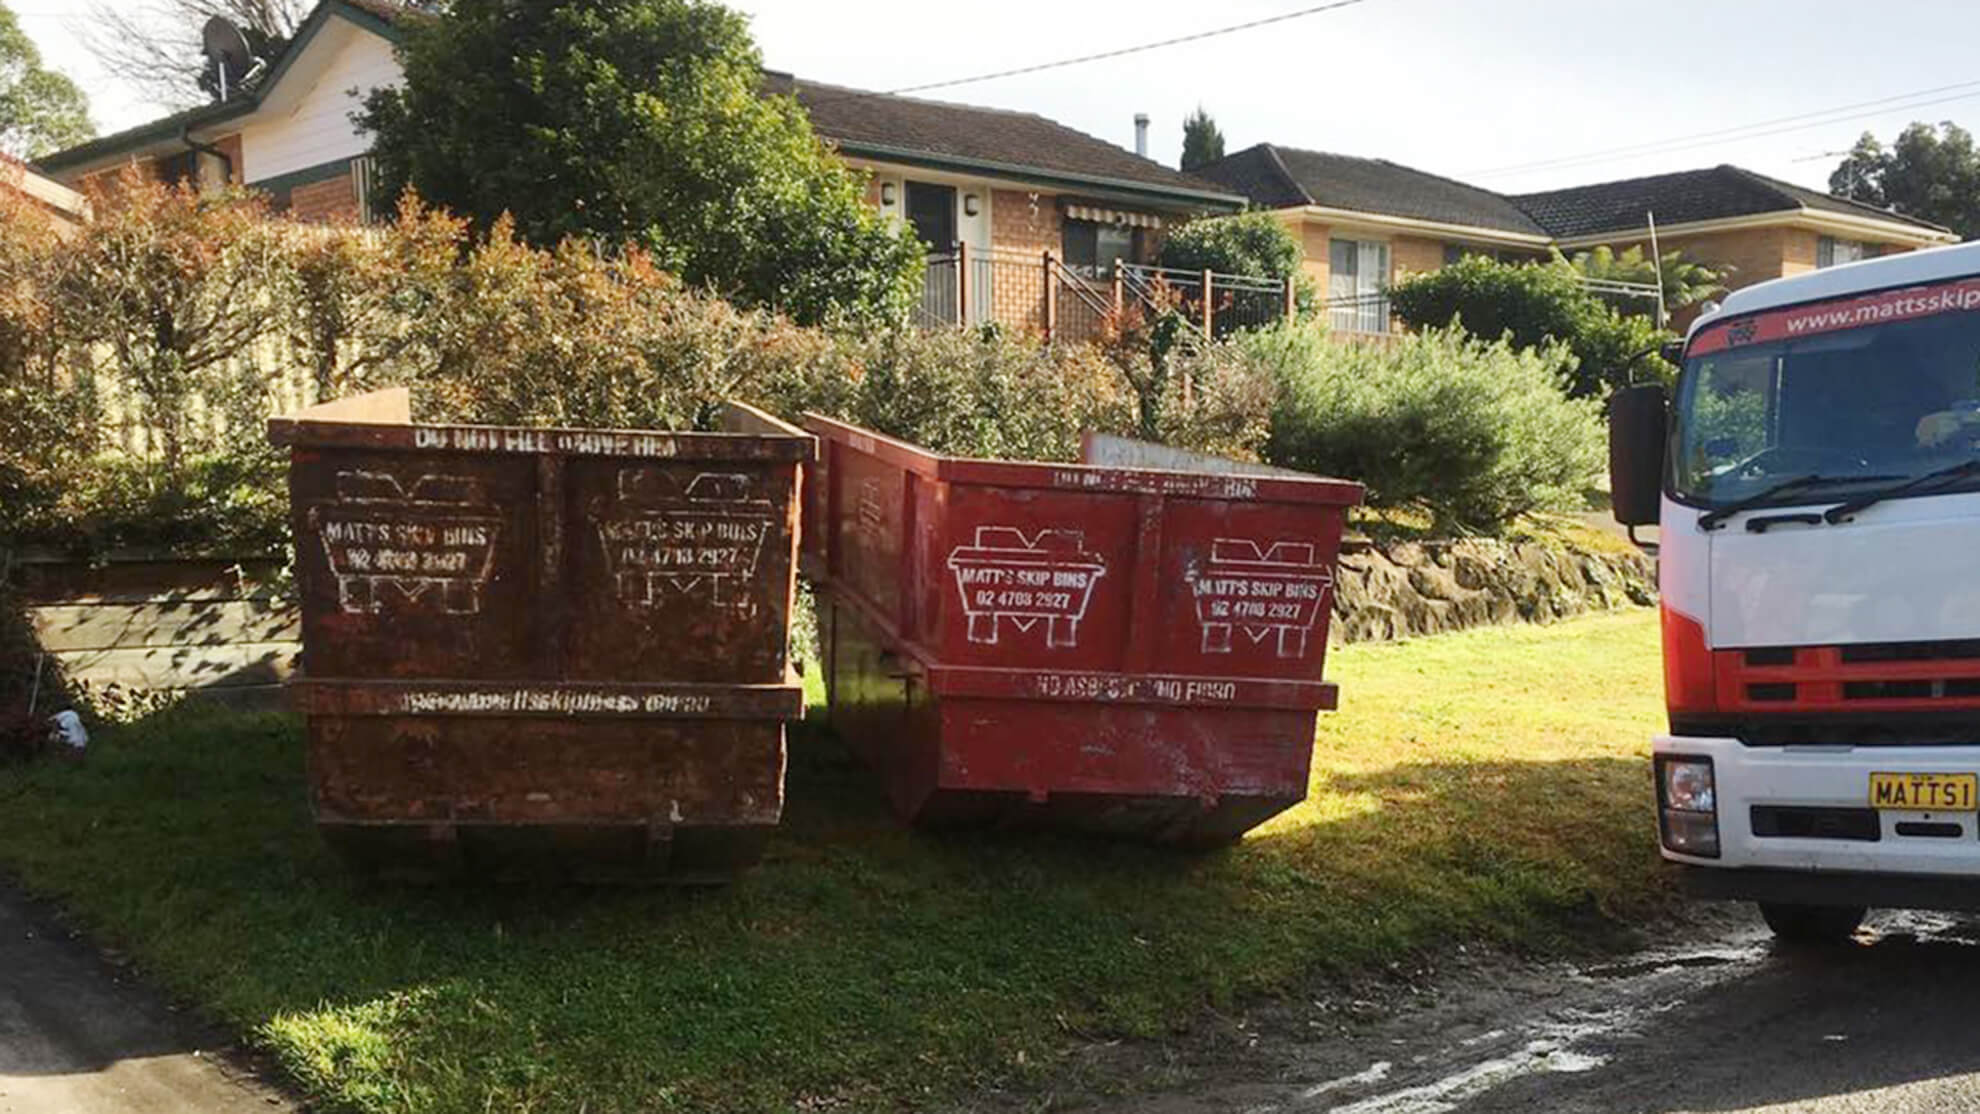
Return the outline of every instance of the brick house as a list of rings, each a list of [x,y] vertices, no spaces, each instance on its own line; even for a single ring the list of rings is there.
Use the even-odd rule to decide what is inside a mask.
[[[1382,290],[1404,275],[1432,270],[1472,253],[1509,259],[1544,258],[1554,249],[1568,255],[1605,244],[1618,251],[1648,243],[1652,213],[1662,251],[1683,250],[1689,259],[1727,270],[1726,284],[1734,288],[1866,257],[1954,242],[1958,237],[1942,227],[1777,180],[1731,165],[1520,195],[1504,195],[1390,162],[1261,144],[1199,169],[1196,174],[1229,187],[1285,219],[1301,240],[1305,268],[1328,299],[1331,323],[1338,332],[1381,333],[1392,328]]]
[[[1384,290],[1403,275],[1434,270],[1467,254],[1488,254],[1509,259],[1544,258],[1553,241],[1548,231],[1508,198],[1480,188],[1388,161],[1304,150],[1264,142],[1198,169],[1197,174],[1245,195],[1255,205],[1272,211],[1288,224],[1301,244],[1304,268],[1328,303],[1329,325],[1337,332],[1384,333],[1392,327]]]
[[[1056,318],[1056,294],[1094,299],[1085,280],[1120,261],[1148,262],[1167,226],[1202,214],[1237,212],[1246,201],[1229,191],[1038,115],[853,90],[766,71],[765,94],[793,96],[808,110],[816,132],[867,178],[867,197],[879,212],[910,227],[931,249],[923,317],[954,323],[992,322],[1049,333]],[[279,208],[305,220],[359,219],[369,210],[369,139],[350,120],[368,92],[403,80],[394,49],[407,12],[393,0],[322,0],[269,73],[252,90],[49,156],[38,164],[48,175],[82,190],[119,173],[134,162],[167,180],[244,185],[268,190]]]
[[[302,24],[289,47],[252,89],[44,157],[36,163],[43,173],[78,190],[105,185],[133,163],[167,181],[193,180],[204,185],[240,184],[267,191],[279,208],[307,221],[359,219],[368,204],[370,140],[350,120],[370,89],[398,84],[402,77],[394,51],[404,10],[389,0],[324,0]]]
[[[1682,250],[1688,258],[1727,270],[1726,286],[1736,288],[1861,259],[1956,242],[1959,237],[1943,227],[1775,179],[1730,164],[1715,167],[1515,196],[1512,200],[1548,228],[1560,250],[1569,254],[1604,244],[1618,251],[1641,245],[1648,254],[1649,214],[1655,215],[1658,244],[1663,251]],[[1689,324],[1688,315],[1680,314],[1679,325]]]
[[[1092,315],[1078,301],[1094,297],[1094,284],[1121,262],[1151,263],[1166,228],[1197,216],[1237,212],[1246,200],[1234,192],[1039,115],[837,87],[771,72],[764,78],[767,93],[793,96],[806,109],[815,131],[867,179],[867,198],[884,216],[910,226],[931,252],[923,305],[924,318],[1051,331],[1046,318],[1061,301],[1068,317],[1084,313],[1083,329],[1090,330]]]

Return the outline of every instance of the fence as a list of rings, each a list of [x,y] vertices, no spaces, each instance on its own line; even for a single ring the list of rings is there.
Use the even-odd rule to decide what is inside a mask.
[[[994,325],[1035,335],[1049,343],[1077,343],[1101,339],[1112,321],[1131,307],[1156,312],[1174,309],[1206,336],[1222,336],[1239,329],[1261,327],[1289,314],[1293,303],[1292,282],[1122,263],[1096,274],[1068,266],[1051,251],[1035,254],[1000,249],[982,250],[959,244],[950,251],[928,255],[916,321],[922,329]]]

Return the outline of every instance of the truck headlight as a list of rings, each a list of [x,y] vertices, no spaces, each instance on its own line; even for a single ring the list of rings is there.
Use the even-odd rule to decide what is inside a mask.
[[[1716,794],[1713,767],[1710,758],[1659,755],[1655,760],[1659,818],[1663,845],[1672,852],[1703,857],[1718,857],[1720,851],[1716,812]]]

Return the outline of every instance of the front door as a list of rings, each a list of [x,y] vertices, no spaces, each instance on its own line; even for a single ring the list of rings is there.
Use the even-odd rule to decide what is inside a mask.
[[[955,187],[909,180],[905,184],[907,218],[919,239],[934,253],[952,252],[957,239],[957,219],[956,192]]]

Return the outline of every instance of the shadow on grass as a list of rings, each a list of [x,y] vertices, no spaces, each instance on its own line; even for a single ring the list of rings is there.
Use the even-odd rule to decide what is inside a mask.
[[[917,1108],[964,1087],[1037,1079],[1069,1035],[1162,1035],[1208,1007],[1358,968],[1457,937],[1569,945],[1596,909],[1625,913],[1657,898],[1641,761],[1412,764],[1366,775],[1315,778],[1315,800],[1242,845],[1190,856],[1131,844],[1004,832],[922,834],[903,830],[887,811],[878,783],[811,725],[793,732],[786,822],[761,866],[718,890],[407,889],[358,881],[322,848],[308,818],[298,723],[283,715],[181,709],[105,735],[84,765],[0,772],[0,865],[78,913],[104,942],[129,950],[158,981],[263,1041],[312,1096],[335,1110],[776,1110],[819,1098],[871,1109]]]

